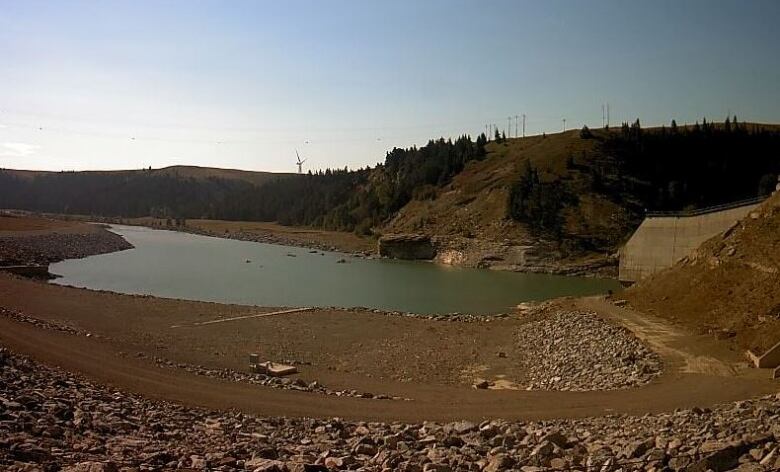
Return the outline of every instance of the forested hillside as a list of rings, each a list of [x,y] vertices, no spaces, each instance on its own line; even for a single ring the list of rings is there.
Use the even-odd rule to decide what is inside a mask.
[[[481,134],[475,142],[468,136],[463,136],[454,141],[441,139],[430,142],[422,148],[394,149],[387,154],[384,164],[373,168],[354,171],[342,170],[328,170],[296,179],[278,180],[256,188],[246,189],[224,203],[219,212],[222,219],[276,221],[284,224],[321,226],[328,228],[369,234],[373,228],[379,228],[390,217],[414,198],[429,198],[437,193],[435,189],[447,184],[471,161],[485,159],[487,138]]]
[[[130,217],[145,216],[149,215],[167,217],[214,215],[215,210],[227,196],[254,186],[251,180],[218,177],[197,168],[186,167],[180,172],[175,168],[152,170],[103,172],[34,172],[0,171],[0,207],[56,213]]]

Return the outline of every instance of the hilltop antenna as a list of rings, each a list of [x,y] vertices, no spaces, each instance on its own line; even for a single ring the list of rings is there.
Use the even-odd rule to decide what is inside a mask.
[[[298,174],[302,174],[302,166],[306,159],[301,160],[301,159],[297,150],[297,148],[295,151],[297,159],[297,161],[296,163],[298,167]]]

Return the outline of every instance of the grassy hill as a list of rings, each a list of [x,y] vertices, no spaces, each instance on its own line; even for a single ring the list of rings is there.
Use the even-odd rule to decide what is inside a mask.
[[[632,226],[638,225],[636,213],[596,192],[591,191],[588,177],[574,168],[569,168],[572,156],[576,164],[586,169],[599,163],[600,153],[597,139],[581,139],[579,129],[551,135],[509,139],[501,143],[491,142],[487,145],[487,155],[484,160],[472,162],[447,185],[437,189],[426,198],[412,200],[382,229],[386,232],[419,232],[438,236],[441,245],[451,248],[453,252],[445,252],[441,257],[458,259],[467,265],[538,270],[560,270],[553,260],[569,259],[573,271],[583,263],[583,270],[591,270],[596,259],[603,265]],[[561,181],[569,191],[578,194],[577,202],[562,209],[564,229],[561,235],[532,231],[528,223],[511,218],[509,206],[511,188],[522,176],[528,164],[539,170],[542,181]],[[568,243],[560,244],[565,239],[587,241],[587,251]]]

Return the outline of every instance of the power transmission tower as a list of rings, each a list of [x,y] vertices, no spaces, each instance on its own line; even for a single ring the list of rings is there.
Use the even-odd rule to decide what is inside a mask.
[[[607,120],[606,124],[607,128],[609,128],[610,122],[610,106],[608,102],[607,104]]]
[[[507,127],[507,133],[511,139],[511,117],[510,115],[507,119],[508,126]]]
[[[522,114],[522,136],[525,137],[526,123],[526,115],[524,114]]]
[[[518,122],[519,116],[517,115],[515,115],[515,137],[517,137],[519,136],[518,131]]]

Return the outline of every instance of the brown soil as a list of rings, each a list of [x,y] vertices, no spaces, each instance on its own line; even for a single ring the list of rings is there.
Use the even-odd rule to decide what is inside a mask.
[[[16,235],[25,232],[28,234],[36,232],[45,232],[53,230],[84,231],[92,231],[94,227],[79,222],[58,220],[39,217],[8,215],[0,215],[0,235]]]
[[[776,194],[754,213],[755,218],[749,216],[732,229],[707,241],[690,257],[683,260],[675,266],[639,283],[625,292],[625,297],[634,306],[641,310],[655,313],[699,332],[708,332],[723,338],[729,338],[735,347],[752,349],[760,352],[780,341],[780,194]]]
[[[524,321],[516,318],[485,323],[452,323],[365,313],[320,310],[315,312],[258,318],[198,327],[170,328],[177,324],[260,311],[256,308],[112,294],[44,284],[0,275],[0,304],[34,317],[69,324],[100,336],[84,337],[46,330],[0,318],[0,343],[18,351],[112,385],[150,396],[221,409],[232,407],[263,414],[327,416],[368,419],[405,420],[501,417],[508,418],[541,418],[590,416],[612,412],[643,413],[735,400],[774,390],[776,386],[760,372],[739,368],[737,356],[714,341],[695,336],[657,321],[672,334],[655,342],[671,346],[661,353],[672,368],[654,383],[638,389],[607,392],[534,392],[507,390],[473,390],[469,384],[475,377],[512,380],[522,379],[511,340],[513,328]],[[313,363],[301,366],[301,378],[320,381],[325,386],[401,396],[413,401],[385,401],[334,397],[222,382],[173,369],[162,369],[134,356],[139,352],[180,362],[245,370],[250,351],[278,360],[291,359]],[[708,364],[730,366],[724,369],[684,369],[687,357],[712,359]],[[618,320],[627,316],[624,312],[610,315],[611,304],[590,299],[582,308],[595,308]],[[506,359],[496,356],[498,350],[508,353]]]

